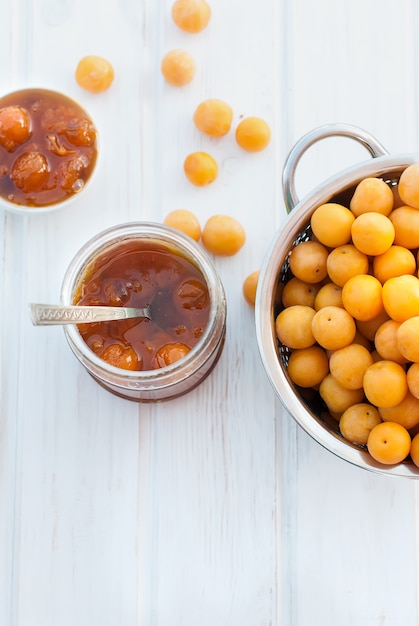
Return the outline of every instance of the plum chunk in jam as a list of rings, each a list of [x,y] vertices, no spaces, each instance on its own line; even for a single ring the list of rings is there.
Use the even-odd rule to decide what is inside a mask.
[[[18,189],[25,193],[30,194],[42,190],[47,183],[49,178],[49,164],[44,154],[34,151],[22,153],[16,160],[12,167],[10,177]]]
[[[19,106],[8,106],[0,109],[0,144],[6,151],[10,152],[14,151],[17,147],[28,139],[30,135],[30,118],[27,110]]]

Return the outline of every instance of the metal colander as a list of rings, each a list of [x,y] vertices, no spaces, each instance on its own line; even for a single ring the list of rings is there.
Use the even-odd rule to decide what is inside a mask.
[[[401,174],[408,165],[419,161],[419,156],[415,154],[392,156],[375,138],[365,131],[351,125],[333,124],[317,128],[301,138],[290,151],[283,170],[283,188],[285,205],[288,215],[282,227],[273,240],[262,265],[258,285],[255,308],[256,330],[259,349],[266,373],[285,409],[308,434],[324,447],[340,458],[364,469],[387,475],[419,478],[419,468],[409,461],[393,466],[385,466],[376,462],[363,447],[351,443],[344,439],[340,433],[337,421],[330,416],[319,395],[311,390],[304,391],[297,389],[288,376],[287,369],[290,350],[277,339],[275,331],[275,319],[281,309],[281,295],[283,286],[292,276],[289,265],[290,255],[294,247],[311,238],[310,218],[317,206],[327,202],[334,202],[348,206],[357,184],[366,177],[380,177],[392,187],[397,186]],[[317,141],[333,136],[343,136],[357,141],[367,148],[372,158],[349,168],[325,181],[300,201],[295,190],[295,173],[298,162],[306,150]]]

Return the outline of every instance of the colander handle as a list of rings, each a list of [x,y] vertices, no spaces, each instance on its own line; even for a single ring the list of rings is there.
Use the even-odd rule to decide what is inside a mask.
[[[300,159],[307,149],[315,143],[325,138],[339,136],[347,137],[355,140],[361,143],[370,153],[373,158],[389,155],[389,153],[374,136],[362,129],[353,125],[343,124],[331,124],[318,127],[304,135],[294,146],[291,150],[286,160],[283,171],[282,181],[285,205],[287,212],[290,213],[298,203],[299,199],[295,189],[295,174],[296,168]]]

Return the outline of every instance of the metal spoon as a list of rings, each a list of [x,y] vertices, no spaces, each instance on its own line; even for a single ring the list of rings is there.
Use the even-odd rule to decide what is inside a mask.
[[[115,320],[133,318],[146,318],[151,319],[150,314],[150,307],[141,308],[125,307],[99,306],[80,306],[74,305],[70,306],[52,305],[34,303],[30,305],[32,321],[34,325],[58,325],[67,324],[90,323]]]

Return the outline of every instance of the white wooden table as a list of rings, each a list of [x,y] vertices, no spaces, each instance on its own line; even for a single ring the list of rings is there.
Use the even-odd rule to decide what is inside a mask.
[[[288,0],[210,0],[213,15],[208,29],[197,35],[185,35],[171,22],[171,0],[12,0],[3,4],[0,46],[0,91],[30,86],[56,88],[79,100],[93,115],[101,133],[101,156],[96,176],[82,197],[68,209],[45,215],[20,216],[0,210],[0,382],[0,626],[406,626],[418,625],[418,482],[371,474],[336,458],[311,439],[284,412],[261,366],[252,311],[241,294],[243,277],[259,267],[284,214],[280,174],[289,149],[306,132],[324,123],[343,122],[367,128],[394,154],[418,151],[419,6],[416,0],[355,0],[351,2]],[[174,208],[189,208],[203,223],[213,213],[227,213],[239,219],[248,233],[246,245],[235,257],[214,259],[227,293],[229,309],[226,348],[212,376],[188,395],[168,403],[143,405],[117,398],[97,385],[74,358],[59,327],[33,328],[28,311],[29,301],[58,301],[63,274],[71,258],[85,241],[104,228],[130,220],[160,220]],[[198,102],[209,97],[223,98],[234,108],[234,127],[242,116],[259,115],[272,125],[272,142],[262,154],[246,154],[236,146],[233,133],[219,141],[203,138],[192,125],[192,114]],[[301,197],[329,175],[368,157],[362,147],[342,138],[312,148],[301,163],[297,183]],[[78,60],[86,54],[98,54],[112,61],[117,76],[109,92],[93,95],[79,89],[73,75]],[[193,53],[198,67],[194,82],[180,90],[165,84],[159,71],[163,53],[178,46]],[[220,178],[207,189],[194,188],[185,178],[181,167],[186,154],[197,149],[209,150],[220,162]]]

